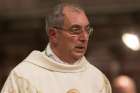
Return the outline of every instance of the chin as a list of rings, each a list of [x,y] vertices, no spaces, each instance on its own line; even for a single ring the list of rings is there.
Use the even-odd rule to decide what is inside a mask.
[[[77,60],[84,56],[83,52],[81,55],[81,53],[79,54],[80,53],[73,55],[76,60]]]

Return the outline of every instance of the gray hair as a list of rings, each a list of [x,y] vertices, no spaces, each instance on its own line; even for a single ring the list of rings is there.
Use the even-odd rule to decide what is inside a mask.
[[[65,6],[66,8],[66,6],[71,8],[73,11],[78,12],[82,11],[85,12],[83,8],[81,8],[81,6],[73,4],[66,3],[62,3],[58,5],[50,12],[52,13],[49,13],[48,17],[46,19],[46,30],[50,27],[56,26],[61,27],[64,25],[64,13],[63,12]]]

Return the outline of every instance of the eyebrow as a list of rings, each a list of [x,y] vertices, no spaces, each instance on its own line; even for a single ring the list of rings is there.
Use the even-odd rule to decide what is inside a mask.
[[[82,27],[82,26],[77,24],[73,24],[71,27],[71,28],[74,27]],[[84,27],[86,27],[90,26],[90,24],[89,24]]]

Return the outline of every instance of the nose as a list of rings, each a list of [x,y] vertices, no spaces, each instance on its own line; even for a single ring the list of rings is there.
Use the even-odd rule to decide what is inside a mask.
[[[83,42],[84,42],[88,41],[89,37],[89,33],[87,31],[83,30],[80,34],[79,36],[79,40]]]

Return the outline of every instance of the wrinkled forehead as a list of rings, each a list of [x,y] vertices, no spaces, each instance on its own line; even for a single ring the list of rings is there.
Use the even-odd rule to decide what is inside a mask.
[[[83,25],[88,25],[89,23],[89,21],[84,11],[77,8],[69,7],[64,7],[63,11],[64,17],[64,25],[70,25],[74,24]]]
[[[65,6],[63,9],[63,12],[64,16],[74,15],[75,17],[75,13],[77,15],[81,14],[85,15],[85,12],[82,10],[76,7],[69,6]]]
[[[68,6],[64,6],[63,8],[63,12],[69,11],[70,12],[78,12],[76,13],[80,12],[78,13],[83,12],[85,11],[79,8],[80,7]]]

